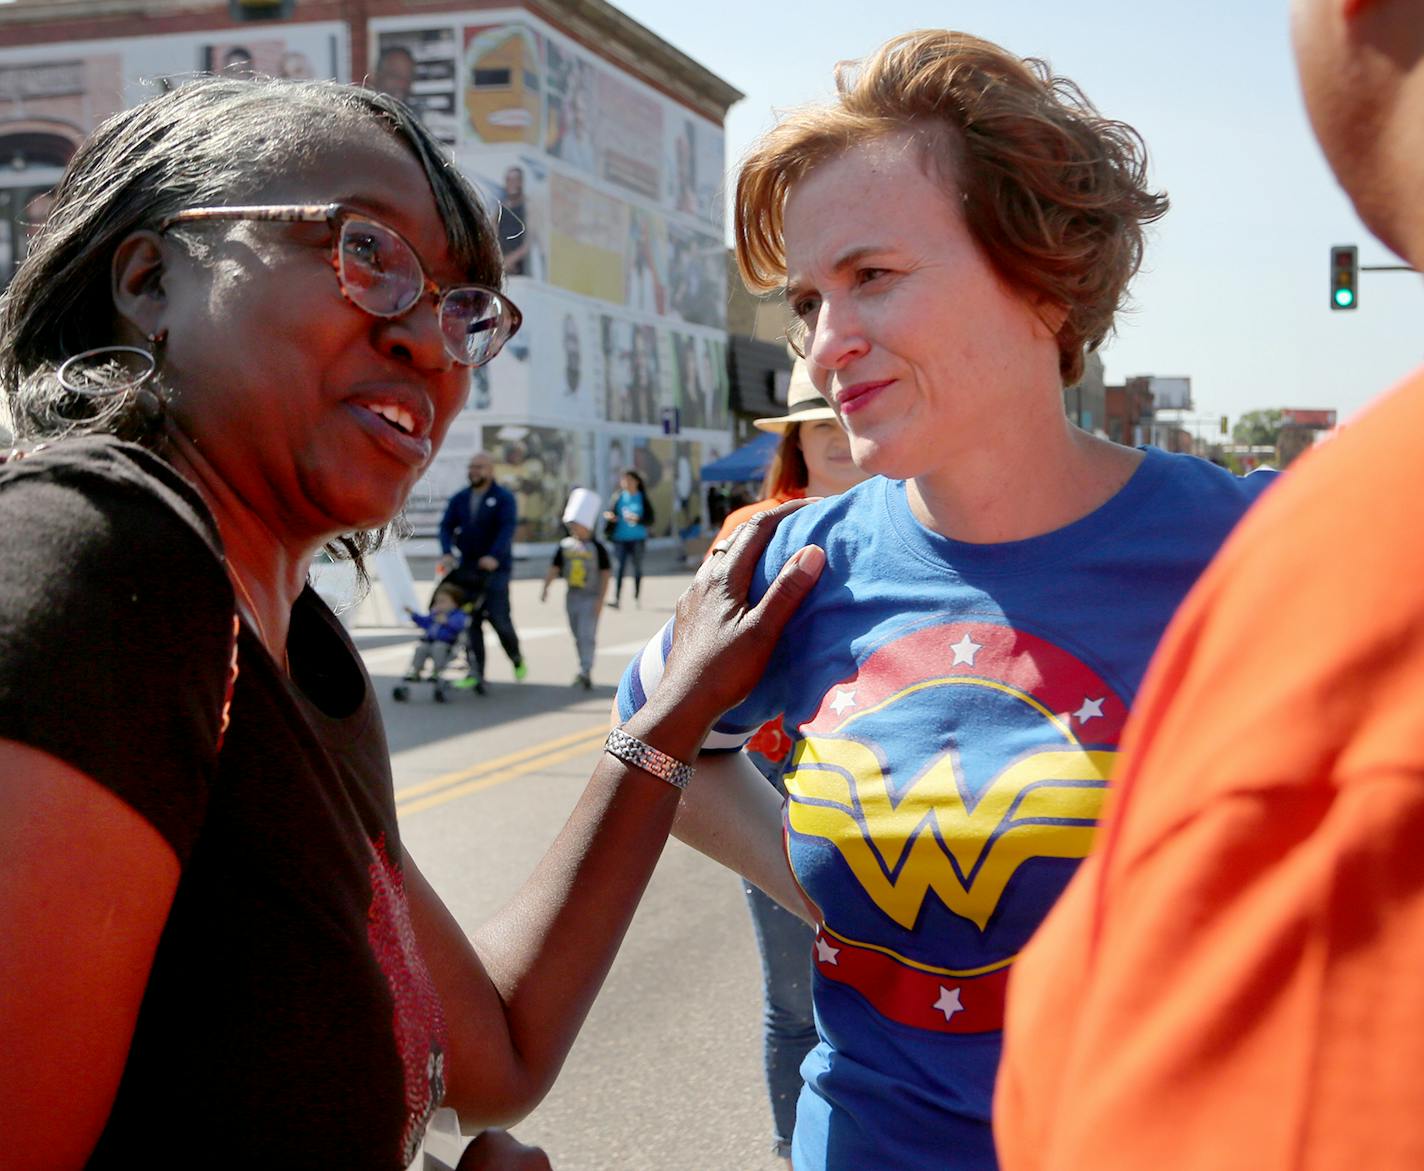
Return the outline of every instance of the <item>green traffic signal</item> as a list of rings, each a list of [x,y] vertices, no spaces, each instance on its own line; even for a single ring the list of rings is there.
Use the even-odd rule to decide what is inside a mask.
[[[1331,285],[1332,289],[1331,310],[1353,310],[1357,308],[1358,250],[1354,245],[1334,246],[1331,250]]]

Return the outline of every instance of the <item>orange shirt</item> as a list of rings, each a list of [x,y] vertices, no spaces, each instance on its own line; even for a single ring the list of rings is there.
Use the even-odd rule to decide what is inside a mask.
[[[1090,859],[1020,959],[1010,984],[1006,1046],[997,1089],[994,1127],[1004,1171],[1418,1171],[1424,1167],[1424,531],[1424,374],[1423,370],[1284,477],[1246,518],[1190,596],[1160,647],[1127,730],[1115,802]]]
[[[735,509],[726,516],[712,544],[714,544],[730,536],[735,529],[754,516],[787,501],[804,497],[804,491],[767,498]]]
[[[785,730],[781,715],[763,725],[747,742],[746,747],[748,751],[763,758],[773,767],[783,763],[790,753],[791,741]],[[771,497],[735,509],[726,516],[712,545],[729,537],[737,527],[762,512],[767,511],[786,501],[803,498],[804,490]]]

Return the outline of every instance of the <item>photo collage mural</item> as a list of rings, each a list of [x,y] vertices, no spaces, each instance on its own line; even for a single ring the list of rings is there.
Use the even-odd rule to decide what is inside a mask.
[[[699,467],[730,448],[725,320],[727,277],[722,231],[723,137],[721,127],[638,81],[522,10],[379,19],[371,21],[371,84],[406,100],[450,150],[495,213],[512,296],[526,315],[523,331],[489,367],[476,372],[469,404],[412,503],[411,520],[424,532],[446,497],[463,483],[468,454],[483,446],[494,454],[499,475],[520,497],[520,542],[548,542],[560,537],[559,510],[571,486],[589,486],[607,497],[622,466],[642,470],[653,496],[660,536],[690,532],[701,518]]]
[[[0,171],[0,288],[7,284],[48,211],[48,194],[81,141],[108,116],[157,94],[190,77],[210,71],[245,78],[259,73],[275,76],[345,80],[349,55],[347,27],[338,21],[261,27],[251,30],[232,30],[0,49],[0,157],[6,164]]]

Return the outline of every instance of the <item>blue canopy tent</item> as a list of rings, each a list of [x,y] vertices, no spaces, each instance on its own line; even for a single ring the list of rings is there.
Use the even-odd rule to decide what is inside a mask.
[[[702,483],[739,483],[761,479],[780,439],[779,433],[760,432],[755,438],[720,459],[704,465],[701,470]]]

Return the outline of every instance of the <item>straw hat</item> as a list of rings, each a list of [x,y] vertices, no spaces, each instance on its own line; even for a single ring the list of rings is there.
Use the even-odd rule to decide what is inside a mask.
[[[835,412],[812,383],[805,361],[798,358],[793,365],[788,390],[788,402],[786,415],[753,420],[753,425],[760,430],[771,432],[784,432],[790,423],[795,423],[836,418]]]

